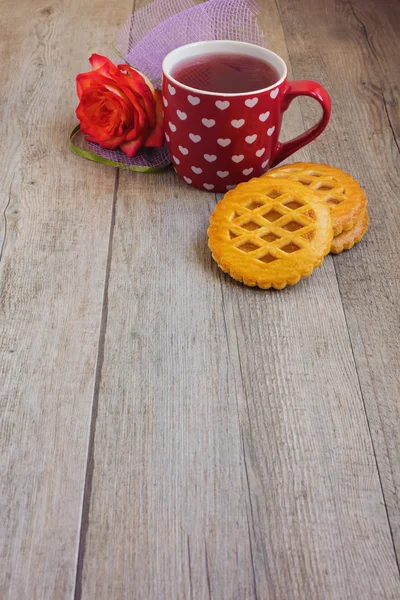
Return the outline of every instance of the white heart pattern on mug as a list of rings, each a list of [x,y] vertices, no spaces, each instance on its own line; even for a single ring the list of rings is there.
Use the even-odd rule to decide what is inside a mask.
[[[270,93],[270,97],[273,99],[275,99],[277,96],[279,92],[279,88],[277,88],[273,90]]]
[[[191,168],[194,173],[196,174],[200,174],[202,173],[202,169],[197,167],[192,166]]]
[[[227,185],[226,188],[228,191],[233,189],[237,186],[235,185]]]
[[[224,178],[228,176],[229,174],[229,172],[227,171],[217,171],[217,176],[221,178]]]
[[[228,101],[221,101],[219,100],[215,102],[216,107],[220,109],[221,110],[225,110],[230,106],[230,102]]]
[[[181,111],[178,108],[177,113],[178,117],[182,120],[186,120],[187,118],[187,114],[185,112]]]
[[[169,92],[171,95],[175,95],[176,91],[176,89],[172,86],[169,84],[168,83],[168,88]]]
[[[264,161],[261,166],[263,169],[266,167],[269,161],[269,159],[268,159]]]
[[[176,127],[173,123],[169,122],[169,126],[172,132],[176,132],[177,128]]]
[[[214,185],[212,184],[204,183],[203,185],[205,189],[209,190],[209,191],[213,189],[214,187]]]
[[[237,120],[232,120],[231,123],[232,126],[238,129],[239,128],[240,128],[244,125],[245,121],[244,119],[241,119]]]
[[[231,157],[233,162],[237,163],[241,162],[244,158],[244,155],[234,155]]]
[[[204,125],[208,128],[210,128],[214,126],[216,122],[212,119],[208,119],[204,118],[202,120],[203,125]]]
[[[168,134],[166,133],[165,132],[165,137],[168,143],[169,141],[170,143],[170,138]]]
[[[168,105],[168,101],[166,97],[164,95],[163,99],[163,103],[166,108]]]
[[[189,138],[195,143],[197,143],[201,141],[201,137],[202,136],[198,135],[192,133],[189,133]]]
[[[270,136],[274,133],[275,129],[275,126],[272,127],[267,130],[267,135]]]
[[[189,184],[189,185],[192,184],[192,179],[189,178],[185,176],[182,178],[186,181],[185,182]]]
[[[179,145],[178,147],[180,151],[183,155],[187,155],[189,152],[190,151],[186,148]]]
[[[215,155],[204,154],[204,157],[206,161],[210,162],[210,163],[215,161],[217,158],[217,156]]]
[[[188,95],[188,101],[194,106],[198,105],[200,102],[200,98],[190,95]]]
[[[180,160],[176,157],[174,156],[172,157],[175,163],[179,165],[180,164]]]
[[[270,111],[268,111],[259,115],[259,119],[261,122],[265,122],[268,118],[270,115]]]
[[[263,148],[257,151],[256,152],[256,156],[258,157],[262,157],[263,153],[264,155],[265,149],[266,148]]]
[[[250,144],[254,143],[254,142],[257,138],[257,134],[254,134],[250,136],[246,136],[245,141]]]
[[[217,141],[218,144],[223,147],[227,147],[231,142],[232,141],[228,138],[219,138]]]
[[[254,169],[252,168],[247,168],[249,169],[245,169],[242,171],[243,175],[247,176],[251,174]]]
[[[252,99],[248,99],[245,101],[245,105],[250,108],[253,108],[258,102],[258,97],[256,97]]]

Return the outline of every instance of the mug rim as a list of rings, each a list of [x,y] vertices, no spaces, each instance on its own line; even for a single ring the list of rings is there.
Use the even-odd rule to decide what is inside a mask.
[[[176,48],[167,54],[163,60],[162,65],[162,69],[163,75],[176,85],[181,88],[185,89],[186,91],[209,96],[230,97],[237,97],[258,94],[268,91],[281,84],[287,78],[287,67],[285,62],[279,55],[268,49],[251,43],[233,40],[204,40],[206,41],[195,42],[183,45]],[[212,46],[210,45],[229,46],[235,46],[246,47],[258,50],[260,53],[264,53],[275,58],[274,62],[280,64],[282,74],[277,82],[267,87],[247,92],[233,93],[227,93],[207,91],[188,86],[175,79],[171,74],[171,68],[176,64],[176,60],[167,70],[166,64],[174,58],[173,55],[178,54],[184,49],[194,48],[204,46]],[[255,53],[251,55],[255,56]]]

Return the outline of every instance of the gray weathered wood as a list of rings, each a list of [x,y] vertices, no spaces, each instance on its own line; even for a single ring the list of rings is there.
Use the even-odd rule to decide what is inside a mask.
[[[283,293],[267,293],[242,287],[218,271],[207,250],[205,230],[215,198],[181,184],[171,172],[150,178],[122,172],[118,189],[108,296],[107,326],[95,432],[90,504],[86,513],[79,592],[82,598],[368,598],[396,598],[400,592],[397,567],[360,388],[332,258],[308,280]],[[285,43],[274,3],[264,3],[264,23],[270,47],[285,55]],[[296,105],[285,124],[286,137],[301,132],[305,125]],[[324,142],[319,141],[300,155],[323,159]]]
[[[212,270],[209,253],[204,243],[204,232],[215,198],[181,185],[172,171],[159,176],[146,177],[122,173],[118,195],[108,302],[109,311],[96,431],[92,500],[84,564],[82,597],[121,597],[166,598],[189,597],[191,587],[196,596],[208,597],[208,585],[215,585],[215,568],[221,584],[229,592],[238,581],[249,596],[254,580],[249,569],[251,550],[248,539],[240,540],[243,531],[247,532],[245,505],[241,500],[241,442],[237,415],[236,394],[227,356],[224,318],[222,313],[220,284]],[[217,547],[222,559],[217,563],[213,555]],[[206,574],[208,560],[209,580]]]
[[[331,90],[333,104],[333,115],[328,135],[321,138],[320,145],[322,159],[351,173],[361,182],[368,196],[371,221],[370,230],[365,240],[351,251],[338,256],[334,260],[359,379],[378,466],[393,538],[399,556],[400,550],[400,380],[398,367],[400,358],[399,312],[400,283],[398,267],[400,222],[400,210],[398,198],[400,163],[399,147],[400,127],[399,104],[400,12],[398,3],[353,0],[349,3],[306,1],[295,3],[280,0],[281,13],[288,43],[290,57],[297,76],[306,77],[310,70]],[[307,6],[307,19],[300,18]],[[305,118],[309,123],[312,119],[307,111]]]
[[[5,600],[61,599],[73,597],[92,402],[115,176],[114,170],[79,159],[68,150],[68,135],[76,121],[74,114],[76,103],[74,80],[77,73],[87,69],[88,45],[101,49],[121,24],[130,3],[93,0],[83,8],[80,0],[57,1],[46,4],[37,0],[2,1],[0,13],[1,30],[0,93],[0,163],[2,178],[0,193],[0,409],[0,597]]]
[[[84,161],[69,153],[67,138],[74,121],[74,76],[87,68],[86,58],[91,51],[107,53],[113,35],[129,13],[131,2],[94,0],[84,7],[78,2],[5,1],[0,12],[2,62],[0,66],[0,166],[3,177],[0,196],[0,316],[0,521],[0,596],[8,600],[43,599],[243,599],[394,599],[400,596],[399,574],[393,547],[400,544],[399,461],[398,301],[399,209],[397,205],[399,121],[398,110],[398,9],[395,2],[324,0],[265,0],[261,17],[269,47],[286,58],[292,78],[316,78],[332,92],[334,116],[325,135],[292,158],[329,162],[350,171],[367,189],[373,221],[368,237],[349,253],[327,259],[311,278],[280,294],[245,288],[220,272],[209,255],[205,233],[215,197],[186,186],[171,171],[152,176],[123,172]],[[294,102],[284,119],[283,138],[296,136],[315,120],[317,110],[311,101]]]

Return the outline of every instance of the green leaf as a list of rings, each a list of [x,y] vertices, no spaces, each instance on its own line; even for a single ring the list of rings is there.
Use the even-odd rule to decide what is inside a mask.
[[[123,163],[114,161],[108,159],[86,150],[84,150],[74,145],[73,141],[76,136],[80,131],[80,125],[77,125],[73,130],[70,135],[70,146],[72,151],[76,154],[82,157],[95,162],[115,167],[137,172],[150,173],[160,172],[168,168],[171,163],[169,163],[165,166],[157,167],[129,166]]]

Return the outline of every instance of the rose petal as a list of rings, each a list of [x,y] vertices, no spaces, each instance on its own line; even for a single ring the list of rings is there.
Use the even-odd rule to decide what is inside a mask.
[[[90,134],[94,137],[97,142],[102,142],[118,134],[120,135],[124,133],[121,124],[121,119],[118,114],[105,112],[99,103],[93,104],[86,107],[83,101],[81,101],[76,110],[76,114],[80,122],[82,132]]]
[[[112,85],[114,83],[112,79],[103,75],[101,75],[98,71],[94,72],[81,73],[77,76],[76,81],[77,92],[79,99],[86,90],[90,89],[99,88],[107,84]]]
[[[124,135],[120,136],[116,136],[104,141],[100,142],[98,142],[101,147],[106,149],[110,149],[112,150],[116,148],[121,146],[122,143],[124,143],[125,137]]]
[[[136,155],[137,152],[142,148],[143,144],[143,138],[141,137],[134,140],[127,142],[121,143],[120,146],[121,150],[130,158],[131,158]]]
[[[155,127],[148,136],[144,145],[146,147],[161,147],[164,142],[163,113],[162,104],[162,95],[161,90],[156,90],[155,93],[156,115],[156,123]]]
[[[131,106],[135,110],[137,114],[135,120],[135,124],[136,132],[133,138],[131,135],[126,140],[131,140],[140,135],[143,130],[147,130],[149,123],[149,119],[147,114],[142,106],[139,98],[128,88],[124,88],[124,92],[129,99]]]
[[[132,96],[133,94],[136,98],[136,102],[139,102],[144,109],[148,117],[150,126],[152,129],[154,127],[156,122],[154,93],[147,84],[141,73],[129,67],[126,67],[127,74],[119,72],[114,77],[115,83],[120,86],[124,93],[129,96],[132,102],[134,103]]]
[[[131,78],[135,81],[139,83],[142,79],[149,89],[152,95],[154,96],[154,88],[150,80],[141,72],[127,65],[118,65],[118,67],[121,73],[121,68],[128,73]]]
[[[81,104],[84,109],[87,118],[95,121],[99,125],[99,121],[108,121],[112,118],[110,114],[119,115],[119,120],[124,127],[128,129],[134,125],[134,110],[130,101],[124,94],[120,95],[115,94],[107,88],[94,88],[84,92],[81,99]]]
[[[114,67],[113,63],[106,57],[98,54],[92,54],[89,60],[90,63],[93,71],[100,71],[107,70],[104,68],[110,67],[108,68]]]

